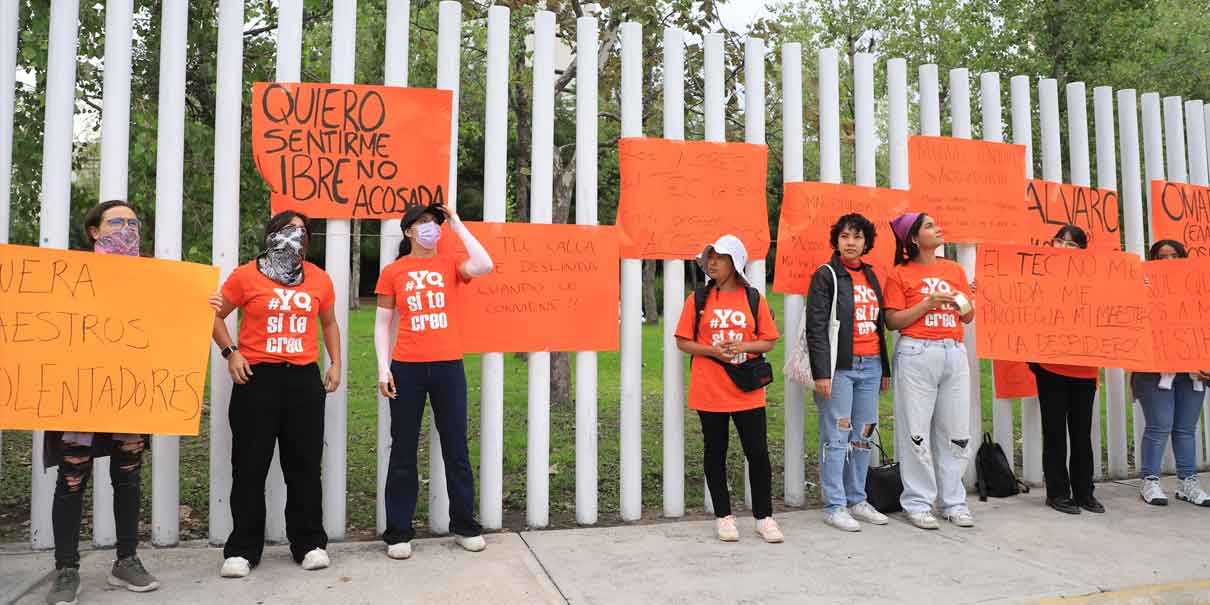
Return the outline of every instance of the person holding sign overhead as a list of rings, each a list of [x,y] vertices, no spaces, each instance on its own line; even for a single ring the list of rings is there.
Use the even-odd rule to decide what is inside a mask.
[[[943,517],[959,527],[972,527],[975,521],[966,503],[966,492],[962,479],[968,457],[969,441],[970,378],[962,325],[974,319],[972,291],[960,264],[936,256],[936,250],[944,245],[943,232],[934,218],[924,213],[904,213],[890,221],[898,248],[885,290],[886,324],[889,329],[900,331],[894,354],[894,414],[899,430],[895,431],[904,488],[900,501],[911,523],[921,529],[939,529],[939,524],[932,511],[936,502]]]
[[[322,521],[321,469],[326,394],[334,391],[340,383],[342,359],[340,334],[334,311],[335,292],[329,274],[304,259],[310,233],[305,215],[287,210],[270,218],[264,230],[265,252],[233,271],[221,288],[221,305],[214,323],[214,340],[227,362],[234,385],[228,413],[232,434],[232,484],[230,500],[233,528],[225,546],[221,577],[244,578],[260,561],[264,545],[265,511],[264,485],[277,443],[287,491],[285,514],[287,536],[293,558],[305,571],[328,567],[327,536]],[[242,310],[238,346],[234,344],[223,320],[237,307]],[[322,376],[318,364],[317,326],[322,328],[324,345],[332,363]]]
[[[878,393],[889,388],[890,367],[886,350],[882,309],[882,289],[872,267],[863,262],[862,257],[873,249],[876,233],[875,225],[862,215],[854,213],[842,216],[830,229],[830,243],[834,251],[832,259],[814,272],[807,298],[806,336],[815,388],[814,399],[820,411],[819,426],[821,448],[820,481],[824,504],[824,522],[844,531],[860,531],[858,520],[877,525],[887,525],[888,519],[865,500],[865,485],[872,438],[878,419]],[[839,325],[835,349],[830,341],[829,324],[834,304]]]
[[[1069,514],[1079,514],[1081,509],[1096,513],[1105,513],[1105,507],[1093,496],[1093,449],[1091,439],[1093,407],[1100,368],[1082,366],[1030,362],[1029,367],[1034,373],[1037,384],[1043,432],[1043,466],[1047,493],[1046,504],[1057,511]],[[1055,248],[1086,249],[1088,245],[1087,234],[1079,227],[1068,223],[1059,229],[1051,243]],[[1071,447],[1070,462],[1067,447],[1069,438]]]
[[[689,409],[698,410],[704,442],[704,471],[716,518],[716,529],[719,540],[733,542],[739,538],[735,517],[731,513],[726,466],[730,422],[734,422],[749,465],[755,531],[767,542],[780,544],[785,538],[772,516],[772,474],[768,450],[764,386],[773,379],[763,355],[772,350],[779,335],[766,299],[747,282],[741,271],[747,262],[747,253],[742,241],[733,235],[724,235],[701,252],[696,260],[710,281],[687,298],[675,333],[678,349],[692,356],[688,402]]]
[[[1132,392],[1139,401],[1147,423],[1141,440],[1140,495],[1147,504],[1166,505],[1169,499],[1160,485],[1159,474],[1167,442],[1170,435],[1177,469],[1178,487],[1175,498],[1200,506],[1210,506],[1210,498],[1200,485],[1196,470],[1196,430],[1205,396],[1205,382],[1210,378],[1205,371],[1186,373],[1134,372],[1131,377]],[[1174,240],[1162,240],[1155,243],[1150,250],[1148,260],[1167,260],[1187,257],[1187,251],[1181,243]]]
[[[401,222],[402,239],[397,260],[383,269],[377,284],[377,310],[375,330],[379,391],[390,400],[392,442],[385,488],[386,528],[382,537],[387,546],[387,555],[393,559],[407,559],[412,555],[411,541],[415,534],[412,524],[418,494],[417,449],[426,398],[430,401],[440,439],[450,505],[451,528],[458,544],[467,551],[478,552],[486,547],[481,527],[474,517],[474,482],[467,445],[467,387],[457,318],[461,288],[475,278],[486,275],[494,269],[491,257],[454,212],[443,205],[415,206],[408,209]],[[458,237],[465,254],[449,243],[438,246],[445,222]],[[391,324],[397,308],[400,316],[394,349],[390,341]]]

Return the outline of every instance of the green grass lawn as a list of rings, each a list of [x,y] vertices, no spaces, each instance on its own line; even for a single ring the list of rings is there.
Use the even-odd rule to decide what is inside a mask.
[[[375,526],[376,366],[372,340],[374,313],[370,306],[350,314],[348,434],[348,536],[369,538]],[[659,517],[662,509],[662,326],[653,324],[643,327],[642,486],[645,517]],[[505,355],[505,431],[504,488],[505,526],[516,528],[524,527],[527,421],[527,370],[524,360]],[[618,522],[619,484],[619,353],[601,353],[598,362],[599,508],[601,523]],[[30,461],[30,433],[6,430],[0,455],[0,542],[28,540]],[[574,404],[553,406],[550,415],[550,499],[552,524],[562,526],[574,524],[575,474],[575,410]],[[202,418],[200,437],[181,439],[182,538],[205,538],[208,501],[208,417]],[[770,355],[778,380],[767,392],[770,449],[773,466],[775,498],[784,494],[784,400],[780,372],[785,347],[780,343]],[[701,512],[703,499],[700,431],[694,413],[685,410],[685,500],[688,513]],[[466,356],[470,406],[469,432],[472,464],[478,476],[479,436],[480,366],[478,354]],[[808,506],[818,505],[817,474],[818,451],[817,412],[809,400],[806,406]],[[742,503],[742,453],[737,439],[733,434],[729,465],[734,501]],[[983,430],[992,431],[992,398],[989,362],[983,361]],[[894,422],[889,392],[881,397],[880,426],[884,442],[893,443]],[[149,458],[144,473],[144,521],[150,522],[150,466],[155,462]],[[1020,464],[1020,409],[1014,415],[1016,461]],[[783,308],[781,294],[770,293],[770,304],[778,315]],[[420,468],[427,473],[427,446],[421,448]],[[428,501],[422,494],[419,502],[418,519],[425,515]],[[1132,434],[1131,406],[1127,406],[1127,431]]]

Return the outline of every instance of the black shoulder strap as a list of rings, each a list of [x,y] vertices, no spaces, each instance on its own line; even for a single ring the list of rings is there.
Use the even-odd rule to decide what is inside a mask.
[[[750,286],[746,286],[746,290],[749,306],[754,323],[754,333],[759,335],[759,310],[760,294],[758,290]]]
[[[695,311],[695,316],[693,330],[693,340],[696,342],[698,338],[701,318],[708,296],[712,286],[708,285],[696,289],[694,293]]]

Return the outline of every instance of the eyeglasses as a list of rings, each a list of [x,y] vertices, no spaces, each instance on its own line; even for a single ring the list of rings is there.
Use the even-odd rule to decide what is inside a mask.
[[[124,226],[128,226],[136,228],[140,226],[140,221],[136,218],[130,218],[126,219],[120,218],[113,218],[106,221],[106,224],[110,226],[120,228]]]
[[[1077,241],[1057,238],[1052,241],[1052,245],[1055,247],[1070,248],[1078,248],[1080,247]]]

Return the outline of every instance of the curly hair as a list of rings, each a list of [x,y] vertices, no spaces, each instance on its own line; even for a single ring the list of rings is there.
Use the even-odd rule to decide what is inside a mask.
[[[857,213],[851,213],[842,216],[833,224],[830,230],[830,243],[833,250],[838,250],[838,242],[839,236],[843,231],[851,229],[862,234],[865,240],[865,247],[861,254],[865,255],[873,249],[876,236],[876,228],[872,222],[861,214]]]

